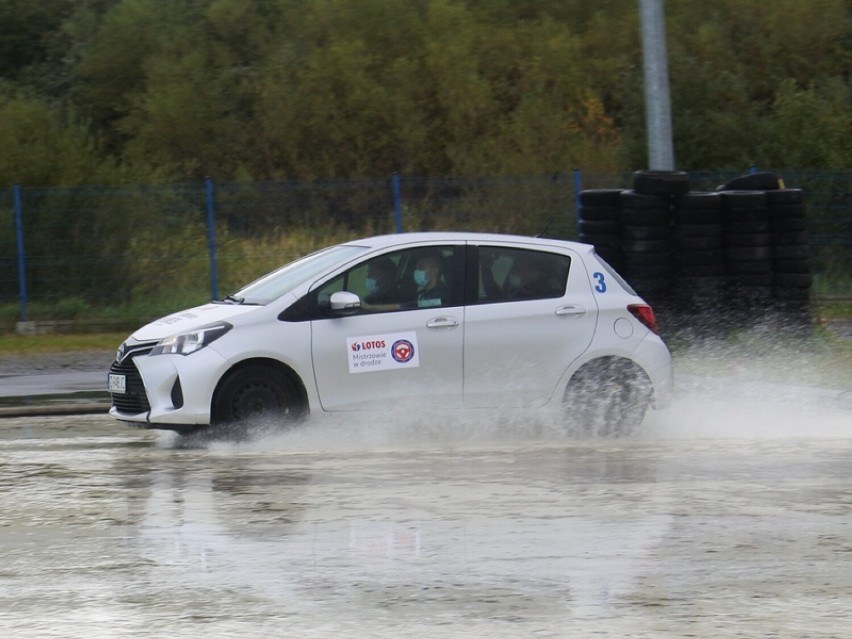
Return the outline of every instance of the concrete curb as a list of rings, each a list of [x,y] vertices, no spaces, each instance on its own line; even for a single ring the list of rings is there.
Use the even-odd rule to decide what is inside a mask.
[[[0,407],[0,418],[43,416],[52,416],[98,414],[107,414],[111,404],[102,402],[88,402],[86,403],[25,404]]]

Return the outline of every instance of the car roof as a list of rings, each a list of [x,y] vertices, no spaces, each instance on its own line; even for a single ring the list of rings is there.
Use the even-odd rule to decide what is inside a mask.
[[[591,245],[565,240],[506,234],[469,232],[426,231],[372,236],[346,242],[347,245],[367,246],[371,248],[382,248],[402,244],[436,242],[457,242],[486,243],[491,242],[514,243],[541,248],[569,248],[581,253],[591,253],[594,249]]]

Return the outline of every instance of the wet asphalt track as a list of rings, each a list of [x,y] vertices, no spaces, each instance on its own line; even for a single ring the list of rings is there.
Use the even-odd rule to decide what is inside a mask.
[[[4,637],[374,637],[850,637],[852,629],[852,406],[836,393],[781,387],[740,388],[738,395],[686,378],[674,407],[652,416],[643,435],[623,440],[573,440],[555,425],[534,416],[420,417],[409,420],[329,421],[244,444],[203,443],[187,448],[170,434],[126,429],[104,415],[0,419],[0,635]]]

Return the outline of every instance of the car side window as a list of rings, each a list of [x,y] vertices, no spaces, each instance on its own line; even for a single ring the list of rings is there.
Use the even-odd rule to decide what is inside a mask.
[[[361,299],[360,313],[379,313],[449,305],[453,281],[453,246],[408,249],[382,255],[363,262],[323,284],[312,294],[317,317],[330,317],[330,297],[335,291],[346,291],[357,294]]]
[[[565,293],[571,260],[569,256],[548,252],[493,246],[479,246],[479,273],[478,290],[475,302],[479,304],[563,297]]]

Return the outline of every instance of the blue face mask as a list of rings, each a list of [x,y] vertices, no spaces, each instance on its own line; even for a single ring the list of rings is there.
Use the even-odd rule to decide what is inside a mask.
[[[418,269],[413,272],[413,278],[416,284],[420,287],[422,287],[426,285],[428,281],[428,278],[425,270]]]
[[[376,279],[377,278],[367,277],[365,279],[365,287],[368,294],[376,292],[378,289],[378,283]]]

